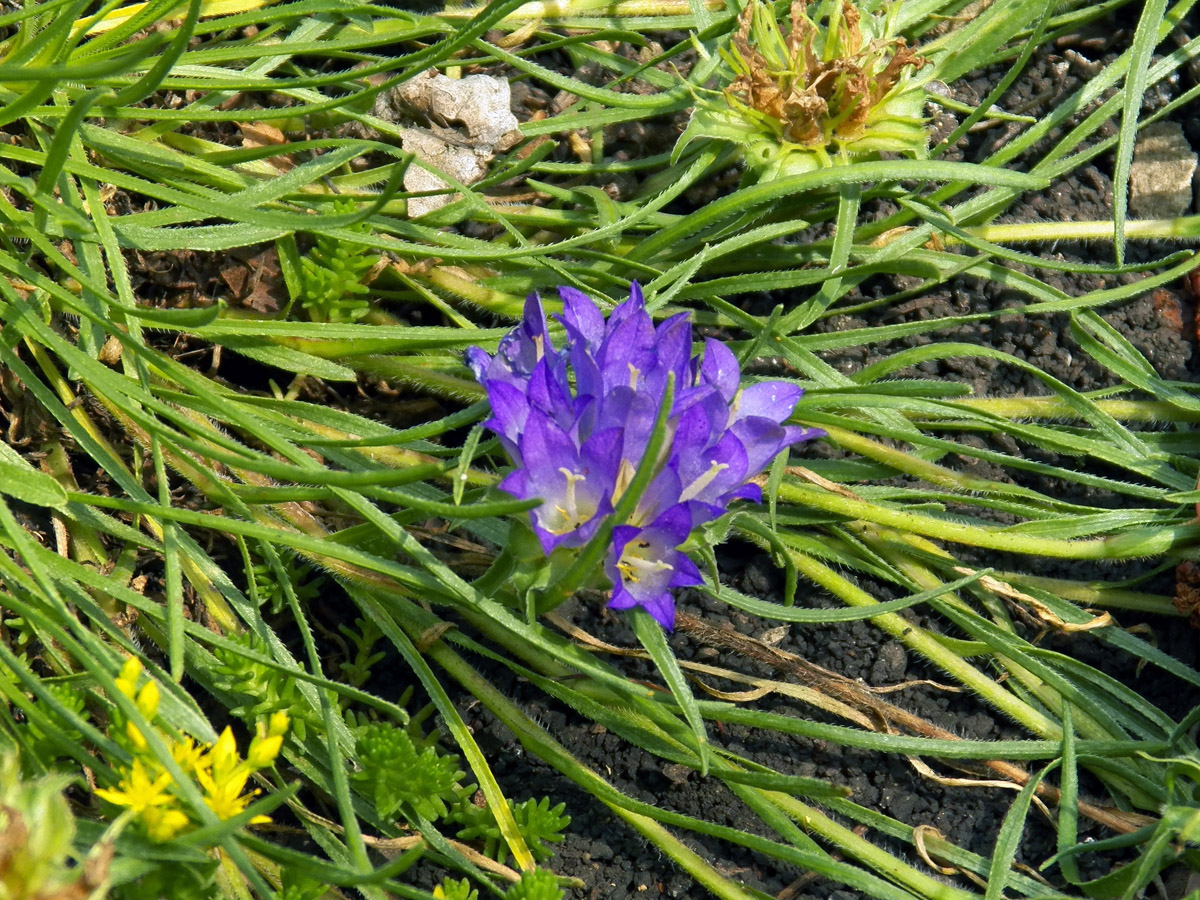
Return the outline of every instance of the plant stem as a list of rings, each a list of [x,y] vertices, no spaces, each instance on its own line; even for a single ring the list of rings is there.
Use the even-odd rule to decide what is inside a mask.
[[[995,243],[1007,244],[1039,241],[1114,240],[1114,224],[1110,219],[1080,222],[1049,222],[1002,224],[971,227],[964,230],[973,236]],[[1187,216],[1170,219],[1142,220],[1126,221],[1124,231],[1126,239],[1155,240],[1200,240],[1200,216]],[[941,238],[944,245],[952,246],[963,243],[952,234],[942,233]]]
[[[1193,542],[1200,537],[1200,525],[1192,523],[1163,527],[1132,528],[1112,536],[1083,540],[1064,540],[1011,532],[1004,528],[987,528],[878,505],[861,499],[786,480],[780,485],[778,498],[799,506],[941,540],[985,548],[1045,557],[1089,560],[1160,556],[1187,542]]]
[[[1078,605],[1122,609],[1174,617],[1183,616],[1172,603],[1170,598],[1165,596],[1115,588],[1102,581],[1086,582],[1031,575],[1024,573],[1004,571],[994,571],[995,577],[1017,586],[1022,585],[1046,591]]]
[[[577,17],[602,17],[616,19],[638,16],[646,17],[679,16],[691,15],[694,11],[693,3],[688,0],[617,0],[613,2],[597,2],[593,0],[533,0],[504,17],[496,26],[503,27],[531,21]],[[474,7],[442,10],[437,16],[448,19],[469,19],[479,11]],[[704,7],[710,11],[722,11],[726,8],[723,0],[704,0]]]
[[[662,850],[710,892],[724,900],[747,900],[751,895],[722,875],[684,844],[655,819],[621,805],[623,801],[631,806],[635,803],[617,791],[595,772],[580,762],[443,642],[437,641],[426,653],[477,698],[511,730],[523,746],[606,804],[616,814]],[[911,867],[840,825],[818,810],[777,792],[756,791],[797,820],[805,828],[818,833],[843,850],[923,896],[940,900],[967,900],[975,895],[940,883]]]
[[[1077,419],[1079,413],[1059,398],[1046,396],[1021,398],[963,398],[943,401],[948,405],[963,407],[1010,419]],[[1096,408],[1119,421],[1131,422],[1170,423],[1182,421],[1200,422],[1200,412],[1188,410],[1167,402],[1154,401],[1104,400],[1095,400]]]
[[[1061,738],[1061,729],[1058,723],[1017,698],[992,679],[968,663],[960,656],[942,645],[932,634],[908,621],[897,613],[886,613],[873,617],[870,621],[949,674],[978,695],[985,701],[1041,737],[1052,739]],[[878,605],[878,601],[856,585],[816,559],[789,548],[786,552],[801,573],[848,605],[861,608]]]

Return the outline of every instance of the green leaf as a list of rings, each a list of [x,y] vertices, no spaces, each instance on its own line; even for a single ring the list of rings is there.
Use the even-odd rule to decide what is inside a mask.
[[[32,466],[6,443],[0,443],[0,493],[6,494],[20,501],[38,506],[61,510],[67,506],[68,498],[65,489],[50,475]]]
[[[1168,0],[1149,0],[1143,5],[1134,36],[1122,98],[1122,113],[1113,183],[1113,198],[1114,246],[1117,264],[1123,264],[1125,257],[1125,226],[1128,207],[1129,178],[1139,124],[1139,117],[1148,80],[1147,73],[1154,50],[1159,41]]]
[[[691,727],[695,741],[695,750],[699,758],[701,775],[707,775],[710,763],[710,750],[705,726],[694,696],[681,670],[677,659],[668,644],[662,626],[648,613],[638,606],[628,611],[635,634],[654,662]]]
[[[357,378],[357,373],[352,369],[327,359],[294,349],[259,341],[233,339],[229,339],[224,343],[228,348],[256,361],[287,371],[305,375],[309,375],[337,382],[354,382]]]
[[[1012,868],[1025,826],[1025,822],[1036,791],[1047,774],[1057,766],[1057,762],[1051,764],[1026,782],[1018,794],[1004,819],[994,845],[985,894],[985,900],[999,900],[1003,896],[1009,873]]]

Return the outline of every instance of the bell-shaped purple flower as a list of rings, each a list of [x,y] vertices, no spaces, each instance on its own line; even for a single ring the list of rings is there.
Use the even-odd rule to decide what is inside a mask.
[[[543,502],[531,512],[532,527],[545,552],[584,545],[616,510],[644,460],[669,380],[675,376],[674,402],[666,417],[667,434],[648,485],[625,521],[615,523],[604,569],[613,584],[612,609],[642,607],[669,631],[674,623],[673,589],[702,583],[696,566],[679,548],[696,527],[721,515],[735,499],[761,500],[761,489],[749,482],[789,445],[825,435],[821,430],[784,425],[804,391],[788,382],[758,383],[742,389],[736,356],[721,342],[707,339],[702,356],[693,357],[689,315],[677,314],[655,327],[636,282],[628,300],[615,308],[607,320],[592,300],[574,288],[560,288],[565,345],[555,348],[539,297],[531,293],[521,324],[502,340],[494,357],[475,347],[467,351],[467,363],[487,392],[493,415],[485,424],[499,436],[516,467],[499,486],[520,499],[538,498]]]
[[[613,530],[613,548],[606,561],[605,570],[614,585],[613,595],[608,607],[620,610],[640,606],[652,615],[666,630],[671,630],[674,622],[674,599],[670,589],[701,584],[703,579],[695,564],[677,547],[687,539],[694,526],[692,513],[687,504],[678,504],[665,511],[646,528],[620,524]]]

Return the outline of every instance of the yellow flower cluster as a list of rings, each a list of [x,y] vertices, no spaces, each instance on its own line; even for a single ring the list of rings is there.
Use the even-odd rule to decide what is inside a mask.
[[[248,780],[255,771],[271,766],[279,754],[289,723],[288,716],[281,711],[273,714],[267,724],[260,723],[244,760],[239,757],[234,737],[228,726],[213,745],[204,745],[190,738],[167,738],[174,760],[186,775],[194,780],[202,791],[205,804],[222,820],[233,818],[245,810],[258,791],[245,791]],[[152,840],[167,841],[195,824],[174,788],[175,781],[150,751],[145,736],[133,722],[126,721],[119,738],[133,753],[133,762],[121,769],[122,777],[116,789],[97,789],[96,795],[114,805],[127,808],[140,822]],[[158,712],[159,689],[152,679],[138,688],[143,666],[137,658],[131,658],[125,664],[116,682],[118,689],[133,702],[144,718],[152,724]],[[251,818],[251,825],[268,822],[266,815]]]

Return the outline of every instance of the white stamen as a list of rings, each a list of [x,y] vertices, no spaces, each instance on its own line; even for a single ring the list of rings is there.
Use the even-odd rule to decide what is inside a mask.
[[[566,478],[566,486],[561,505],[555,503],[552,508],[554,515],[547,516],[544,512],[538,516],[541,527],[554,534],[564,534],[575,530],[591,518],[596,510],[586,511],[580,509],[576,491],[576,484],[586,481],[586,477],[571,471],[563,466],[557,470]]]
[[[630,556],[627,549],[617,565],[625,580],[635,584],[639,583],[643,578],[648,577],[660,572],[673,570],[673,566],[665,562],[634,555]]]
[[[636,474],[636,470],[632,463],[628,460],[622,459],[618,469],[613,490],[612,501],[614,505],[618,502],[631,483]]]
[[[696,479],[681,492],[680,501],[685,502],[693,499],[717,477],[724,469],[729,468],[728,464],[722,464],[713,462],[708,470]]]

